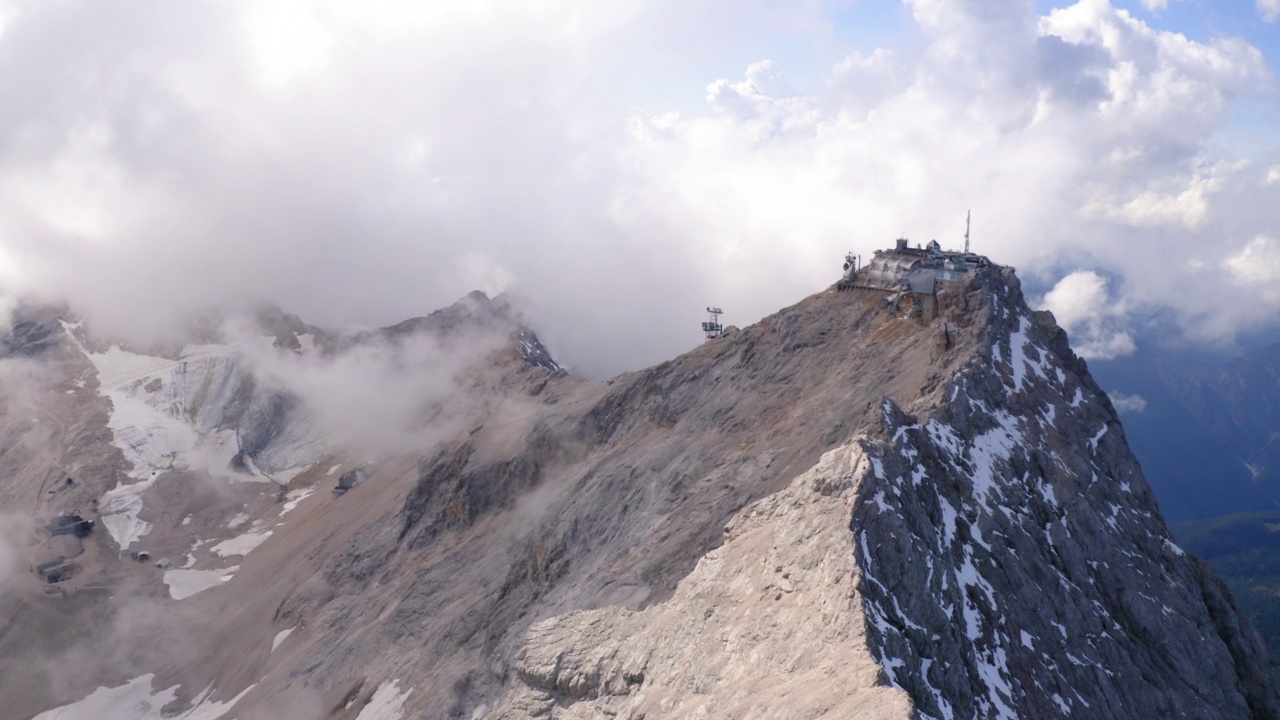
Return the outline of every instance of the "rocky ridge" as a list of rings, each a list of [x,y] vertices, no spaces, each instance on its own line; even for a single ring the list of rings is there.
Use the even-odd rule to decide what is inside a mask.
[[[637,613],[615,608],[571,613],[533,625],[517,659],[517,688],[494,717],[855,717],[986,718],[1051,717],[1274,717],[1280,709],[1274,662],[1256,634],[1242,622],[1213,571],[1175,546],[1105,394],[1100,392],[1050,316],[1026,308],[1014,277],[989,275],[962,294],[944,294],[944,333],[975,331],[968,356],[939,387],[906,403],[884,398],[879,420],[779,493],[749,506],[725,527],[725,544],[702,558],[671,599]]]
[[[354,336],[320,330],[267,306],[227,330],[211,315],[195,325],[190,337],[158,347],[127,349],[98,336],[62,308],[25,305],[18,307],[11,330],[0,336],[0,497],[0,618],[0,696],[18,717],[81,697],[97,685],[111,686],[156,672],[189,677],[196,653],[174,652],[166,634],[182,636],[193,646],[223,646],[230,656],[245,649],[225,641],[227,625],[188,631],[185,626],[211,611],[199,608],[212,587],[229,582],[259,544],[282,530],[284,515],[313,493],[329,468],[360,472],[369,456],[348,457],[340,441],[324,435],[309,404],[245,357],[248,344],[256,356],[297,356],[299,366],[343,361],[344,353],[378,352],[395,360],[394,344],[435,343],[443,331],[430,325]],[[550,355],[506,303],[478,295],[467,298],[464,318],[474,319],[470,336],[500,367],[534,367]],[[89,518],[97,529],[85,538],[51,537],[46,526],[72,514]],[[61,559],[57,582],[43,583],[36,566]],[[184,687],[178,706],[213,686]],[[136,617],[144,606],[148,629],[140,629]],[[24,571],[10,574],[10,556]]]
[[[873,648],[893,683],[907,689],[922,717],[1046,717],[1101,714],[1111,717],[1273,717],[1280,712],[1273,662],[1255,632],[1242,628],[1222,584],[1205,564],[1185,554],[1173,541],[1107,397],[1100,392],[1049,317],[1028,313],[1012,282],[995,283],[985,326],[991,341],[949,380],[943,403],[906,412],[886,401],[882,428],[863,442],[875,468],[866,477],[852,523]]]
[[[908,299],[874,291],[825,291],[669,362],[598,384],[572,377],[515,341],[466,373],[456,428],[413,452],[383,459],[344,494],[302,496],[286,523],[241,561],[234,579],[174,604],[184,612],[216,620],[185,632],[192,658],[162,664],[153,654],[94,680],[118,684],[145,674],[171,714],[192,708],[231,718],[288,706],[296,717],[355,719],[373,707],[386,718],[791,717],[1273,717],[1279,707],[1274,662],[1210,571],[1173,545],[1112,408],[1049,315],[1028,310],[1012,270],[992,268],[939,292],[938,317],[927,320]],[[365,466],[340,452],[290,481],[290,492],[321,486],[330,473]],[[467,325],[473,297],[452,311],[411,323],[453,330]],[[50,694],[63,703],[92,687]]]

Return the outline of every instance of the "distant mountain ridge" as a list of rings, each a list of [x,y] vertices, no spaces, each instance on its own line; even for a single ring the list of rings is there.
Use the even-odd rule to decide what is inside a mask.
[[[1181,520],[1204,518],[1265,508],[1280,509],[1280,375],[1280,343],[1258,348],[1239,357],[1219,359],[1189,357],[1150,349],[1130,358],[1094,363],[1093,370],[1108,389],[1144,398],[1145,411],[1125,414],[1125,423],[1169,518]]]

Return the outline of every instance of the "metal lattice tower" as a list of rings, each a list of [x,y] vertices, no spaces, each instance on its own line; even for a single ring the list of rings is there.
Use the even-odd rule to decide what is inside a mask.
[[[723,333],[723,327],[719,320],[719,316],[724,312],[721,308],[714,306],[710,306],[706,308],[710,316],[710,320],[702,323],[702,328],[707,342],[720,337]]]

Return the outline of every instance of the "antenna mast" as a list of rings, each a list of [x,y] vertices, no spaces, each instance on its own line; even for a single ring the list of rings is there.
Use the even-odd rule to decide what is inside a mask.
[[[965,243],[964,250],[965,254],[969,254],[970,236],[970,221],[971,211],[967,211],[966,216],[966,222]]]
[[[716,306],[710,306],[706,308],[710,316],[710,320],[702,323],[702,328],[705,334],[706,341],[711,341],[721,336],[723,332],[723,327],[718,320],[719,316],[723,313],[722,309]]]

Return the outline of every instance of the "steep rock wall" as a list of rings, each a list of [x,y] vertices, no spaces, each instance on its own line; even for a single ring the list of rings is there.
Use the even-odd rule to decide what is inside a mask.
[[[874,466],[853,516],[872,649],[894,684],[907,689],[923,718],[1101,717],[1275,717],[1280,711],[1272,663],[1258,636],[1225,612],[1220,584],[1174,544],[1112,407],[1048,316],[1029,313],[1012,276],[988,283],[990,302],[982,309],[989,341],[949,380],[943,403],[919,408],[915,417],[886,401],[883,427],[866,444]]]
[[[867,646],[862,600],[856,591],[860,575],[849,546],[848,521],[859,485],[871,466],[858,443],[829,451],[814,468],[795,479],[786,489],[748,506],[724,527],[724,545],[704,556],[668,600],[638,612],[616,607],[572,613],[533,625],[515,664],[517,687],[506,701],[481,716],[508,719],[541,717],[562,718],[862,718],[866,720],[907,720],[912,708],[904,692],[884,685],[884,676]]]
[[[878,421],[781,492],[752,504],[728,524],[723,546],[705,555],[669,600],[638,613],[609,608],[552,618],[530,628],[517,661],[514,691],[490,717],[880,717],[858,702],[870,676],[859,657],[873,657],[884,685],[904,691],[910,707],[888,702],[884,716],[939,718],[1106,717],[1267,718],[1280,712],[1274,662],[1256,634],[1241,622],[1220,582],[1173,543],[1111,406],[1050,316],[1029,311],[1013,274],[992,272],[943,296],[942,331],[966,339],[963,357],[948,377],[905,402],[882,399]],[[794,688],[809,690],[800,703]]]

